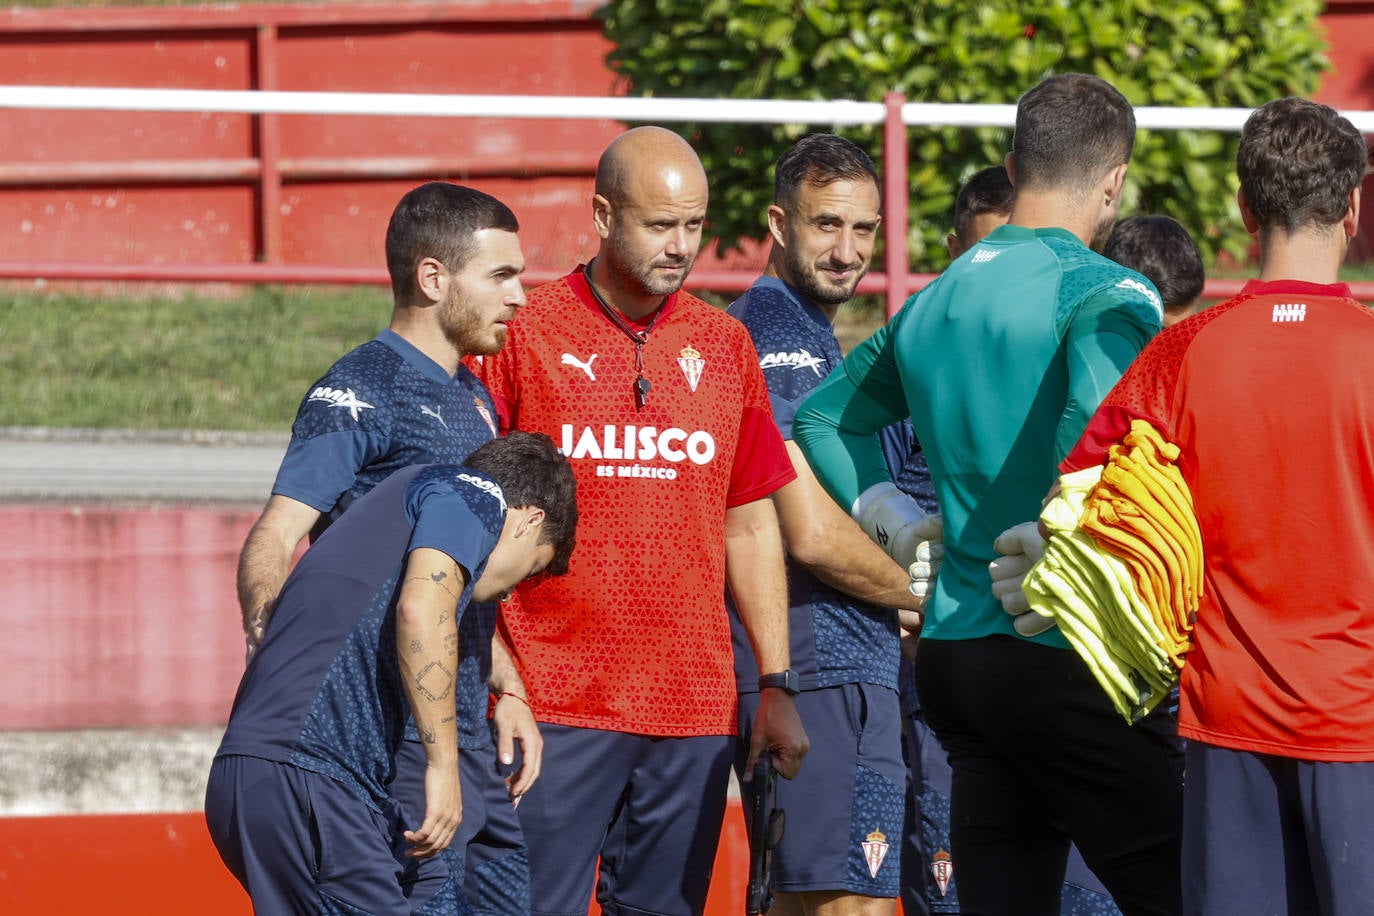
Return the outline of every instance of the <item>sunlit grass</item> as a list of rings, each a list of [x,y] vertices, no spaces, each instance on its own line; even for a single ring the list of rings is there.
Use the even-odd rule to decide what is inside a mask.
[[[362,289],[262,287],[229,297],[121,297],[3,291],[0,300],[0,425],[157,429],[287,430],[305,387],[348,349],[374,336],[389,320],[391,301],[383,289]]]
[[[152,295],[137,290],[126,294],[50,293],[0,288],[0,426],[22,426],[265,431],[287,431],[305,388],[346,351],[374,336],[390,317],[390,292],[380,288],[263,286],[226,293],[219,289],[202,294]],[[846,351],[878,328],[883,316],[881,296],[860,296],[840,309],[835,328]],[[1374,263],[1345,267],[1341,278],[1350,282],[1374,282]],[[716,305],[728,304],[733,295],[706,295]],[[1254,270],[1228,272],[1229,279],[1253,276]]]

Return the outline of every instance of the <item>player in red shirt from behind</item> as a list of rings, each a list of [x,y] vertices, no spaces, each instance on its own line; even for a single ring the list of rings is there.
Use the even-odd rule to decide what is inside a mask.
[[[1261,272],[1238,296],[1164,331],[1144,350],[1105,400],[1061,469],[1067,472],[1100,465],[1134,418],[1147,421],[1181,450],[1178,465],[1190,488],[1202,540],[1205,583],[1181,680],[1180,734],[1187,738],[1183,833],[1183,892],[1185,913],[1365,914],[1374,912],[1374,572],[1374,317],[1336,277],[1358,224],[1368,150],[1353,125],[1327,106],[1288,97],[1262,106],[1246,121],[1238,152],[1239,202],[1247,227],[1260,241]]]
[[[592,262],[532,292],[502,351],[482,366],[504,428],[546,432],[568,456],[577,475],[581,518],[578,549],[568,576],[522,589],[502,622],[544,738],[547,767],[518,810],[530,850],[533,913],[546,916],[586,913],[599,855],[597,896],[605,913],[688,915],[702,912],[721,826],[732,754],[736,699],[725,587],[734,595],[762,673],[776,676],[777,687],[763,690],[749,759],[768,749],[783,776],[795,775],[808,744],[793,702],[781,536],[770,494],[796,476],[771,412],[756,352],[742,324],[680,289],[699,251],[708,195],[706,176],[695,153],[679,136],[657,127],[633,129],[612,142],[598,164],[592,219],[602,241]]]

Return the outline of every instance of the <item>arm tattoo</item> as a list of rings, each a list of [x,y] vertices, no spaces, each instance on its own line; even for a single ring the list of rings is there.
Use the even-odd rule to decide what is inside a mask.
[[[420,640],[416,639],[409,642],[409,648],[412,653],[417,653],[422,650],[423,646]]]
[[[443,570],[426,576],[417,576],[409,577],[406,581],[413,581],[420,582],[427,581],[440,588],[457,602],[459,597],[448,584],[449,574]]]
[[[431,701],[443,700],[449,696],[453,686],[453,675],[439,662],[430,662],[416,675],[415,682],[416,687],[425,698]]]
[[[435,731],[428,729],[420,729],[423,742],[427,744],[432,744],[436,743],[437,737]]]

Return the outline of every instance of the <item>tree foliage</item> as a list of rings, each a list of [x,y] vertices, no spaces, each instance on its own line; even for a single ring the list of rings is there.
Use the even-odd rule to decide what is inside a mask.
[[[614,47],[607,60],[634,95],[663,97],[881,100],[889,90],[923,102],[1010,103],[1046,75],[1058,72],[1093,72],[1115,85],[1136,106],[1252,107],[1283,95],[1311,95],[1327,62],[1316,26],[1320,0],[1109,0],[1094,4],[1057,0],[970,3],[961,0],[707,0],[611,0],[598,14]],[[1132,161],[1126,211],[1172,215],[1193,232],[1208,261],[1220,250],[1243,253],[1247,241],[1234,200],[1236,135],[1230,132],[1141,130]],[[865,146],[880,162],[881,129],[808,125],[688,124],[675,127],[695,144],[712,179],[711,228],[725,248],[762,234],[775,161],[801,134],[831,128]],[[910,257],[918,268],[939,269],[947,261],[941,239],[951,226],[954,197],[960,182],[977,169],[1000,162],[1011,144],[1009,129],[914,128],[909,131],[911,206]]]

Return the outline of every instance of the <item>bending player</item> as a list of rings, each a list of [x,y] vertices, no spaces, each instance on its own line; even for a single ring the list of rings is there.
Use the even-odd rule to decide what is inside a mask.
[[[206,821],[220,855],[263,914],[452,914],[469,912],[455,876],[438,892],[417,900],[402,879],[392,843],[403,836],[411,857],[426,859],[446,852],[458,826],[462,806],[454,696],[458,688],[458,621],[471,602],[494,599],[532,574],[566,572],[578,519],[572,471],[546,437],[517,434],[474,451],[464,466],[424,465],[401,469],[356,502],[304,556],[281,589],[270,628],[244,674],[207,786]],[[406,724],[412,718],[422,738],[426,762],[423,813],[405,814],[387,788]],[[452,852],[445,854],[450,869],[460,868]]]

